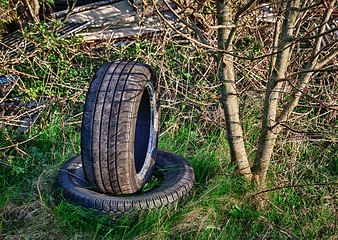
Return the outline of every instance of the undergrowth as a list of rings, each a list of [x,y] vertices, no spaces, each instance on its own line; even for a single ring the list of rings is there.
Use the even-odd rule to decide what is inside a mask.
[[[303,141],[304,134],[297,138],[291,137],[286,131],[282,136],[276,149],[268,176],[267,189],[276,189],[261,194],[245,183],[230,160],[223,114],[218,95],[214,61],[206,54],[189,45],[180,44],[166,34],[161,37],[149,37],[147,41],[137,41],[130,45],[117,47],[99,42],[89,44],[76,37],[60,41],[52,33],[46,33],[46,41],[38,41],[34,54],[22,57],[16,61],[2,62],[2,74],[14,73],[21,77],[6,99],[1,99],[0,164],[0,238],[41,239],[302,239],[333,239],[337,237],[337,187],[333,185],[310,185],[316,183],[337,183],[337,145],[333,142]],[[179,154],[191,163],[195,171],[196,185],[193,192],[189,198],[172,206],[150,211],[137,216],[125,216],[119,219],[113,219],[108,215],[101,215],[59,199],[54,192],[54,184],[58,170],[63,163],[80,152],[80,134],[82,113],[87,89],[94,73],[103,63],[116,60],[129,60],[146,62],[155,68],[160,82],[161,92],[162,116],[159,147]],[[248,152],[256,149],[259,124],[256,116],[261,113],[262,103],[261,95],[250,92],[243,97],[245,104],[241,105]],[[256,209],[252,196],[257,195],[265,199],[266,205],[264,209]],[[243,78],[243,87],[250,86],[257,87],[257,79]],[[35,41],[31,31],[26,35]],[[18,107],[8,106],[14,101]],[[42,33],[45,26],[39,26]]]

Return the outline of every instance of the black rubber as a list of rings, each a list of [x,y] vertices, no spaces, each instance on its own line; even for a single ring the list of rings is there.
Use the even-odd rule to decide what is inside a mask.
[[[120,216],[128,212],[131,212],[156,208],[173,203],[187,196],[194,186],[194,171],[190,164],[183,158],[171,152],[159,149],[156,166],[163,174],[163,181],[160,186],[145,193],[137,195],[117,196],[108,195],[96,192],[92,190],[84,179],[81,156],[79,155],[66,162],[61,168],[58,174],[57,181],[57,185],[62,195],[66,200],[84,207],[105,213],[109,213],[115,216]]]
[[[53,10],[56,11],[60,11],[68,9],[72,7],[74,3],[74,1],[72,0],[54,0],[54,5],[52,7]],[[88,4],[90,4],[101,1],[102,0],[77,0],[75,7],[78,6],[82,6]]]
[[[99,192],[110,194],[133,194],[140,190],[143,184],[147,182],[151,176],[155,162],[157,151],[159,119],[159,105],[156,76],[151,67],[143,63],[135,62],[114,62],[104,64],[96,73],[88,91],[83,114],[81,137],[82,158],[85,176],[90,186],[95,187]]]

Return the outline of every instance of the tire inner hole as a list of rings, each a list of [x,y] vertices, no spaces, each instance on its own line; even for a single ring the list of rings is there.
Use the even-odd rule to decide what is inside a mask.
[[[134,151],[134,155],[136,172],[137,174],[141,171],[144,164],[147,152],[150,134],[151,111],[149,94],[147,89],[146,88],[143,92],[137,116],[136,127],[135,132]]]
[[[140,192],[140,194],[143,194],[153,190],[161,186],[164,181],[165,178],[163,169],[159,169],[158,167],[155,167],[151,177],[149,181],[145,184],[143,186]]]

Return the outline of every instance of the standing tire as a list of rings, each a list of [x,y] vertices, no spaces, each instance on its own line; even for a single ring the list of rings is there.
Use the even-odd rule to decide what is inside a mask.
[[[92,190],[84,179],[83,169],[80,155],[73,158],[66,162],[60,169],[56,183],[59,191],[64,198],[68,201],[99,212],[108,213],[115,217],[118,217],[126,213],[147,210],[160,207],[171,204],[187,196],[191,191],[194,185],[195,178],[193,169],[189,163],[183,158],[171,152],[163,150],[158,150],[158,160],[155,165],[163,175],[163,181],[158,187],[142,194],[123,196],[113,196],[100,193]]]
[[[132,194],[138,192],[144,183],[148,181],[155,165],[155,160],[157,153],[159,118],[159,106],[156,76],[151,67],[145,64],[136,62],[113,62],[104,64],[96,73],[89,88],[85,104],[82,123],[81,138],[82,160],[85,177],[89,185],[106,194]]]

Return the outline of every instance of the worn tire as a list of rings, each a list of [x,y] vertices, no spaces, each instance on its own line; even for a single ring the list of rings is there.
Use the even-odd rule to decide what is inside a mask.
[[[105,213],[109,213],[117,217],[129,212],[146,210],[163,206],[168,205],[185,197],[190,193],[194,185],[194,172],[190,164],[183,158],[171,152],[163,150],[159,150],[156,166],[163,174],[163,181],[160,186],[143,194],[136,195],[118,196],[108,195],[96,192],[90,187],[84,179],[84,175],[82,165],[81,156],[79,155],[71,159],[64,164],[59,171],[56,183],[61,194],[67,201],[80,205],[84,207]]]
[[[82,159],[85,177],[90,186],[103,193],[112,194],[133,194],[140,190],[143,184],[147,182],[151,176],[155,163],[157,152],[159,120],[159,106],[156,76],[151,67],[145,64],[136,62],[114,62],[104,64],[96,73],[89,88],[84,108],[81,133],[81,145]]]

